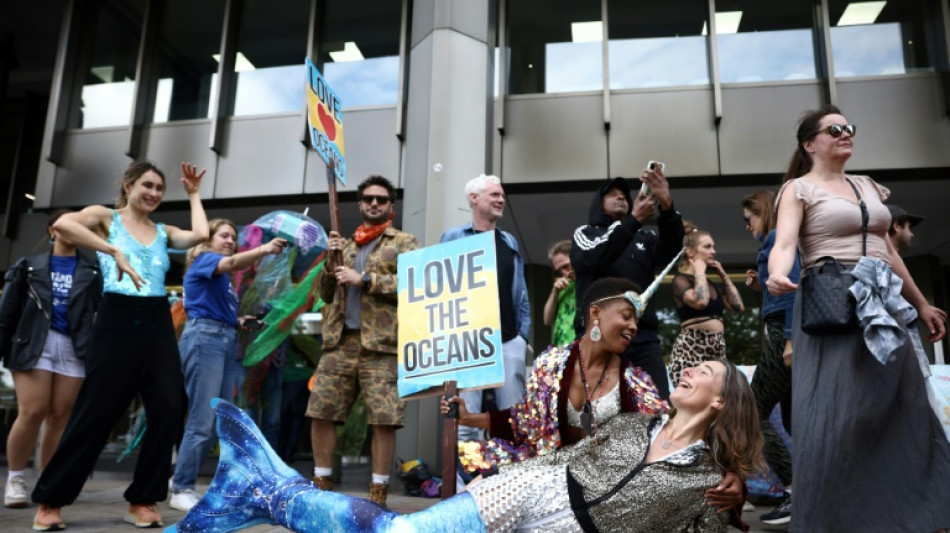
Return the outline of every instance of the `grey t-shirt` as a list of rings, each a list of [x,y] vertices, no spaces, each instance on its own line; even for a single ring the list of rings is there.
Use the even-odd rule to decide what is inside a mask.
[[[356,286],[347,286],[344,326],[346,330],[359,330],[361,327],[361,307],[360,302],[362,289],[362,285]],[[364,271],[366,260],[369,254],[379,241],[379,236],[377,238],[362,246],[358,247],[358,252],[355,258],[353,268],[360,273]]]

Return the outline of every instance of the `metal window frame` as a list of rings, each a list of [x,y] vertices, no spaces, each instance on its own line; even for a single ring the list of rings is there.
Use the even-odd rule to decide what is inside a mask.
[[[133,159],[138,159],[144,151],[144,131],[146,126],[153,121],[157,83],[155,76],[155,52],[157,39],[161,30],[160,23],[166,5],[165,0],[147,0],[142,24],[143,28],[137,60],[135,82],[135,87],[133,95],[132,110],[128,131],[129,135],[126,154]]]
[[[221,41],[220,54],[221,59],[218,66],[218,85],[212,106],[209,140],[209,148],[217,154],[221,154],[223,150],[224,134],[224,123],[231,116],[234,104],[233,99],[236,82],[235,69],[238,33],[240,29],[241,14],[243,6],[243,0],[226,0],[225,10]]]

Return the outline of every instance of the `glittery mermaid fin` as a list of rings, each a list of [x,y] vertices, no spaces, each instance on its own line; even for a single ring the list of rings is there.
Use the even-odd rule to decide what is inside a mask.
[[[310,483],[281,461],[253,422],[244,411],[225,401],[215,397],[210,403],[217,416],[217,431],[220,442],[220,453],[219,464],[214,478],[206,494],[178,524],[166,528],[165,532],[202,533],[235,531],[259,524],[276,522],[271,504],[279,505],[278,500],[290,487],[309,488]]]

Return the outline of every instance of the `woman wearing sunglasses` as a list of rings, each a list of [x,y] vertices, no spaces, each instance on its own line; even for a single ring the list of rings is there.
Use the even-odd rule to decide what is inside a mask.
[[[694,227],[687,227],[683,243],[685,252],[679,266],[679,272],[674,278],[672,284],[674,305],[681,322],[681,331],[674,342],[670,359],[669,372],[672,385],[678,383],[682,370],[704,361],[726,359],[726,350],[724,334],[725,327],[722,317],[725,311],[740,313],[745,309],[737,289],[728,276],[724,268],[715,258],[716,253],[714,240],[709,233]],[[715,272],[723,282],[724,290],[707,279],[707,271]]]
[[[464,471],[471,475],[492,471],[499,466],[550,453],[561,447],[576,444],[619,413],[661,414],[667,411],[667,406],[660,396],[648,374],[620,355],[637,334],[637,318],[634,306],[625,296],[630,291],[639,291],[636,284],[624,278],[605,278],[592,283],[585,296],[585,333],[581,339],[569,345],[551,348],[539,355],[527,380],[525,397],[512,408],[481,413],[469,413],[458,396],[447,401],[458,405],[460,419],[458,423],[489,430],[490,440],[459,442],[459,458]],[[730,474],[725,482],[715,487],[711,484],[707,495],[712,503],[726,508],[742,503],[742,484],[737,476]],[[448,413],[449,404],[442,399],[442,414]]]
[[[770,422],[769,417],[776,405],[781,403],[783,423],[787,431],[791,432],[791,394],[792,378],[791,369],[792,347],[791,338],[794,297],[792,293],[775,297],[763,288],[768,279],[768,260],[775,241],[775,220],[774,195],[771,191],[761,190],[745,196],[741,203],[745,228],[761,245],[757,254],[756,269],[747,271],[746,285],[762,295],[761,313],[766,335],[762,354],[758,360],[752,382],[752,389],[756,399],[760,425],[764,439],[764,457],[786,490],[783,500],[775,509],[759,518],[766,524],[775,525],[788,523],[791,519],[792,466],[790,454],[787,447]],[[796,255],[789,278],[797,283],[800,277],[800,266]]]
[[[798,144],[779,194],[776,239],[769,261],[767,288],[774,297],[795,291],[799,285],[788,278],[798,249],[802,255],[803,280],[810,274],[807,269],[828,255],[839,260],[856,280],[850,292],[858,290],[857,313],[862,326],[844,333],[808,334],[801,330],[801,290],[796,298],[792,333],[794,386],[792,390],[796,497],[792,529],[817,533],[847,531],[882,532],[931,532],[950,526],[950,445],[928,402],[922,371],[908,329],[917,330],[919,319],[933,342],[945,337],[944,313],[927,302],[887,237],[891,214],[883,204],[890,192],[867,176],[847,175],[844,168],[853,151],[856,129],[834,105],[804,114],[797,131]],[[867,219],[866,245],[862,233],[862,220]]]
[[[300,533],[331,531],[359,533],[402,531],[431,532],[502,532],[515,531],[560,532],[596,531],[611,532],[727,532],[727,516],[705,503],[703,488],[717,482],[725,469],[748,474],[761,468],[761,442],[751,390],[743,374],[732,363],[713,361],[686,370],[670,399],[676,409],[667,417],[628,412],[614,417],[579,443],[550,454],[504,467],[500,474],[474,483],[465,491],[418,513],[400,515],[365,500],[319,489],[282,462],[244,412],[229,403],[215,400],[221,446],[221,464],[205,497],[169,532],[229,532],[264,523],[277,524]]]

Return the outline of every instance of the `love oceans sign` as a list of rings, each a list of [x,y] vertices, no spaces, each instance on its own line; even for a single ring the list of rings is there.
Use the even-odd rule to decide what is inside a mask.
[[[480,389],[500,386],[504,380],[494,236],[492,231],[473,236],[399,254],[397,270],[398,290],[398,376],[397,385],[400,397],[418,397],[441,393],[444,381],[455,380],[459,389]]]
[[[346,186],[342,115],[342,104],[340,99],[334,92],[311,60],[307,58],[306,62],[307,78],[308,113],[308,125],[312,147],[320,156],[328,166],[333,162],[335,175],[342,185]]]

